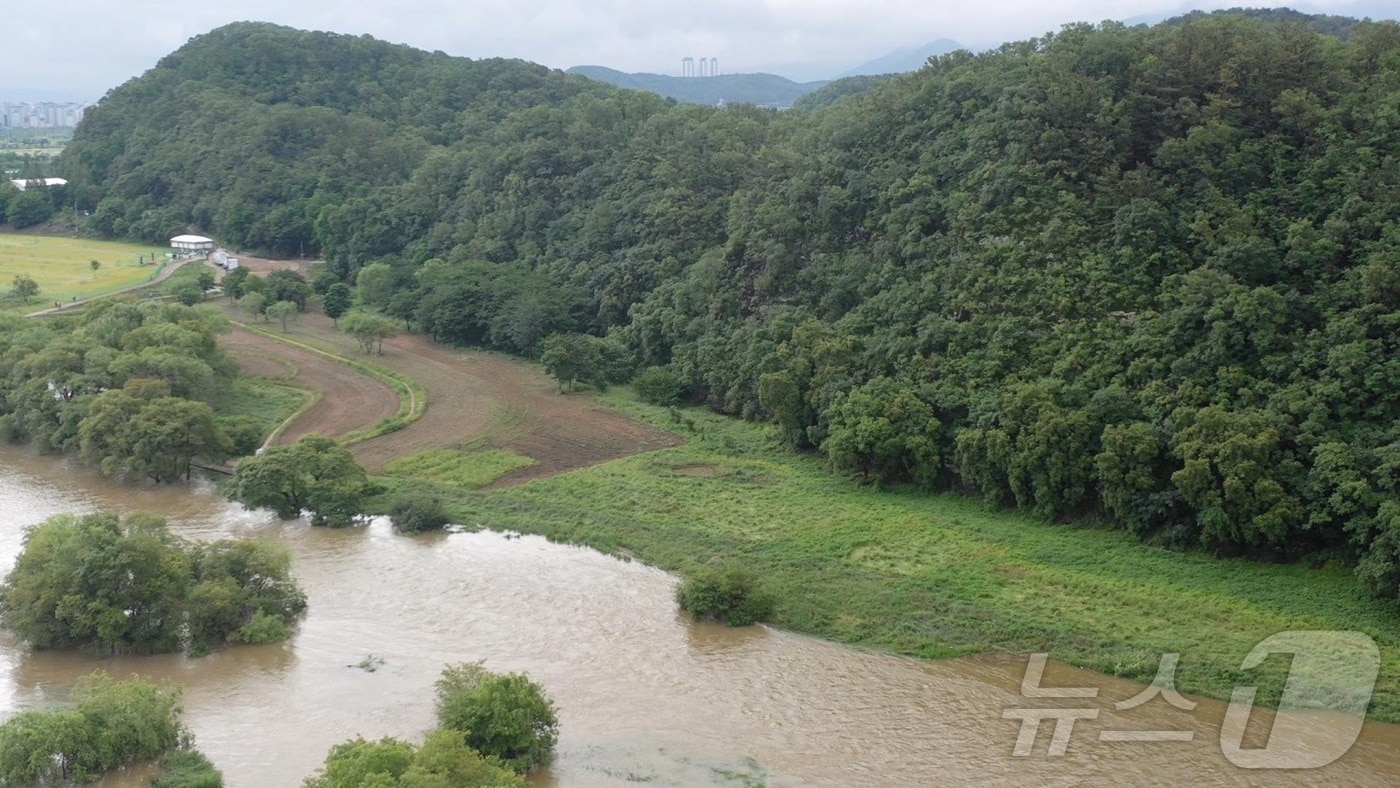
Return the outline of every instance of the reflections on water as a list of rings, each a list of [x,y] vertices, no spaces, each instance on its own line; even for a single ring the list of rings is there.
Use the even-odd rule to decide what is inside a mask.
[[[68,653],[28,653],[0,638],[0,715],[62,700],[75,678],[101,666],[117,676],[137,673],[184,684],[186,717],[201,747],[224,772],[230,786],[295,786],[318,766],[330,745],[356,735],[418,739],[433,725],[432,683],[445,663],[482,659],[495,670],[529,672],[559,705],[562,730],[556,760],[538,785],[829,785],[1188,783],[1208,785],[1377,784],[1400,781],[1400,727],[1367,723],[1361,743],[1331,768],[1300,773],[1241,770],[1224,760],[1218,740],[1224,704],[1202,700],[1193,713],[1180,711],[1160,699],[1121,713],[1112,704],[1138,694],[1140,685],[1052,664],[1045,685],[1098,687],[1100,697],[1060,705],[1100,709],[1097,719],[1079,722],[1064,757],[1046,757],[1052,725],[1044,723],[1031,757],[1012,757],[1020,722],[1002,718],[1004,709],[1057,704],[1018,695],[1025,659],[988,658],[927,663],[857,650],[780,631],[693,625],[676,614],[669,575],[583,549],[485,533],[406,538],[393,535],[385,523],[340,532],[280,521],[226,504],[207,489],[117,486],[68,463],[8,447],[0,451],[0,571],[7,571],[20,547],[24,526],[59,511],[145,509],[168,517],[177,532],[195,539],[260,536],[287,544],[311,608],[296,637],[285,645],[235,648],[195,660],[178,657],[96,659]],[[1190,730],[1190,743],[1101,743],[1101,730]],[[1325,718],[1303,717],[1310,734],[1324,746],[1330,729]],[[1252,730],[1258,742],[1272,715],[1259,714]],[[372,672],[357,666],[370,655],[384,662]],[[144,784],[134,774],[110,784]]]

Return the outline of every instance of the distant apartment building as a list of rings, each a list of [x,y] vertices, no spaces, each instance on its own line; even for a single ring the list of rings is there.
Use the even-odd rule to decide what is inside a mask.
[[[69,128],[77,126],[83,116],[85,109],[90,105],[78,103],[35,102],[0,102],[0,128],[15,129],[58,128]]]

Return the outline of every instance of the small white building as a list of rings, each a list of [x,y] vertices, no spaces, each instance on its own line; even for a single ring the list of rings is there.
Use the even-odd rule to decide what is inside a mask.
[[[25,191],[28,186],[32,185],[46,187],[52,187],[65,186],[69,183],[66,179],[58,178],[40,178],[38,179],[14,179],[9,182],[21,191]]]
[[[212,239],[202,236],[186,234],[173,237],[170,241],[170,245],[178,254],[186,255],[207,254],[213,251],[215,247],[215,243]]]

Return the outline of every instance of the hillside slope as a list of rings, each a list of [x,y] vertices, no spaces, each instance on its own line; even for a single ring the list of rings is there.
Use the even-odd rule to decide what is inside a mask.
[[[677,104],[522,63],[461,61],[358,39],[237,25],[200,38],[103,100],[57,165],[96,204],[95,229],[150,238],[190,224],[281,251],[320,250],[347,280],[371,264],[393,287],[370,301],[440,340],[534,355],[554,332],[609,334],[613,349],[683,386],[688,397],[725,413],[776,420],[791,447],[824,453],[833,467],[868,482],[971,491],[1050,520],[1096,519],[1159,543],[1263,559],[1348,562],[1376,594],[1400,594],[1400,26],[1357,22],[1344,40],[1293,22],[1214,14],[1150,28],[1079,25],[980,55],[955,53],[809,114]]]

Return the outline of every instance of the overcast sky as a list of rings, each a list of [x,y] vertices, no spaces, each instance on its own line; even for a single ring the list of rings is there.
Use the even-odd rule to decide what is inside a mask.
[[[560,68],[584,64],[679,75],[681,57],[717,56],[723,73],[769,71],[801,80],[824,79],[896,49],[948,37],[976,50],[1037,35],[1069,22],[1170,15],[1187,10],[1284,4],[1238,0],[778,0],[336,0],[13,0],[0,19],[0,100],[95,100],[113,87],[142,72],[193,37],[232,21],[259,20],[309,29],[362,34],[465,57],[517,57]],[[1308,0],[1288,4],[1305,11],[1392,18],[1400,16],[1400,0]]]

